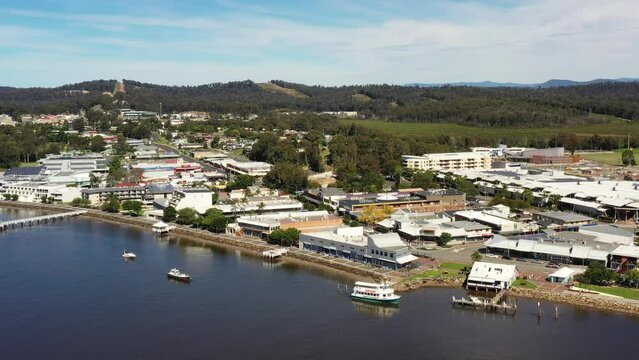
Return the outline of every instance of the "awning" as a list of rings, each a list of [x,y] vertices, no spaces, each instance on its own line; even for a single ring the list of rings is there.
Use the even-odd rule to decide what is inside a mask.
[[[397,263],[402,265],[416,260],[419,258],[413,255],[406,255],[396,259],[396,261]]]

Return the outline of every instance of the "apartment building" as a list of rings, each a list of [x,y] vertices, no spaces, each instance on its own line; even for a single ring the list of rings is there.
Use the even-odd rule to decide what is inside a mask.
[[[402,163],[405,168],[419,170],[432,170],[436,171],[459,170],[467,169],[486,170],[491,168],[491,155],[477,152],[460,152],[458,153],[439,153],[425,154],[421,156],[407,155],[402,155]]]

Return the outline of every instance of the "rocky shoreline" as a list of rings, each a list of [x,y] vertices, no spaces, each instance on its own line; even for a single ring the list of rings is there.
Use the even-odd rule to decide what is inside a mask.
[[[421,278],[423,279],[408,280],[397,283],[392,287],[399,292],[404,292],[414,290],[421,288],[458,288],[462,287],[464,281],[462,279],[454,278]]]
[[[607,311],[627,314],[635,316],[639,316],[639,303],[626,301],[602,296],[595,296],[577,293],[566,292],[566,291],[558,293],[554,292],[542,291],[537,289],[513,288],[508,293],[508,295],[561,303]]]

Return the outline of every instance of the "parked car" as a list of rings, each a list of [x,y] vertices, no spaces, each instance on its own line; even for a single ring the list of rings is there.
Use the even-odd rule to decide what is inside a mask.
[[[512,260],[513,258],[511,256],[507,255],[503,255],[502,258],[503,259],[508,260]]]
[[[523,262],[528,262],[528,260],[524,258],[517,258],[516,261]]]
[[[560,266],[559,264],[555,263],[550,263],[545,266],[548,268],[558,269]]]

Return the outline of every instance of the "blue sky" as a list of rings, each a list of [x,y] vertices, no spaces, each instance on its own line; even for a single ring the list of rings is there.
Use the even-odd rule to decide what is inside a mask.
[[[313,84],[330,85],[380,83],[483,81],[541,82],[551,78],[586,80],[602,77],[639,77],[635,64],[639,63],[639,0],[523,0],[519,1],[333,0],[302,1],[182,0],[137,0],[85,1],[85,0],[0,1],[0,86],[54,86],[87,80],[124,78],[163,84],[188,85],[249,79],[261,82],[276,79]]]

